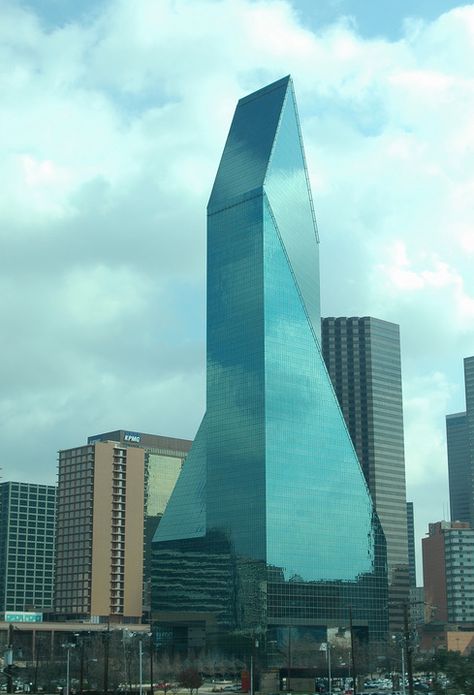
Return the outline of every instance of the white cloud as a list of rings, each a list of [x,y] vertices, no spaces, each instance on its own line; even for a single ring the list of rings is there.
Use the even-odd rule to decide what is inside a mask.
[[[126,268],[117,267],[111,268],[101,264],[94,267],[76,268],[66,276],[61,297],[64,313],[68,312],[70,317],[82,329],[96,330],[95,325],[100,324],[106,327],[119,319],[125,321],[129,318],[130,314],[142,313],[146,307],[148,296],[151,292],[146,286],[147,278]]]
[[[446,477],[446,450],[444,424],[445,415],[449,412],[449,399],[455,387],[448,380],[445,375],[439,372],[435,372],[420,376],[406,381],[404,387],[405,442],[407,461],[407,482],[409,486],[424,485],[431,476]],[[416,461],[416,467],[409,464]]]
[[[407,487],[409,492],[408,499],[415,500],[415,533],[417,540],[418,568],[418,583],[422,584],[421,547],[419,540],[428,532],[428,523],[449,518],[449,502],[445,424],[445,415],[450,412],[450,397],[457,392],[456,385],[450,382],[446,375],[440,372],[432,372],[405,379],[404,386],[404,409],[406,472]]]

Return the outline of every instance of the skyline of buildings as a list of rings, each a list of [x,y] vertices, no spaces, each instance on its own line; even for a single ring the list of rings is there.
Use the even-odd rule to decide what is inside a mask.
[[[322,321],[322,352],[331,380],[386,538],[388,570],[390,613],[390,628],[393,633],[403,628],[403,603],[409,599],[409,581],[403,414],[399,325],[372,317],[324,317]]]
[[[208,206],[207,323],[207,370],[206,413],[153,542],[152,619],[174,638],[191,640],[197,628],[208,644],[217,631],[226,640],[237,634],[260,634],[263,641],[281,650],[290,631],[292,643],[306,637],[327,642],[329,630],[347,625],[349,613],[361,639],[377,642],[387,635],[387,569],[385,538],[319,349],[320,333],[318,238],[291,78],[284,78],[238,101]],[[209,562],[218,564],[219,572],[208,574]]]
[[[339,322],[339,335],[335,329],[332,334],[329,332],[326,357],[330,373],[344,416],[367,481],[367,485],[387,538],[387,557],[389,574],[391,576],[391,600],[406,600],[406,590],[408,586],[408,555],[414,556],[409,544],[410,530],[412,529],[413,505],[405,504],[403,513],[400,500],[407,495],[404,494],[405,478],[404,478],[404,461],[403,461],[403,421],[397,422],[397,417],[401,416],[401,376],[400,367],[400,348],[398,339],[398,357],[382,344],[384,339],[392,342],[391,348],[395,347],[395,341],[389,333],[393,329],[388,327],[399,328],[393,324],[366,316],[363,318],[331,318],[323,320],[323,338],[322,339],[323,353],[325,348],[324,321],[334,322],[334,326]],[[263,288],[273,290],[271,281],[267,279],[271,276],[273,259],[277,259],[281,247],[277,244],[272,248],[271,244],[275,241],[267,231],[273,229],[284,253],[285,258],[297,290],[297,296],[303,310],[304,318],[309,326],[311,335],[317,345],[319,298],[317,288],[314,287],[314,276],[318,274],[314,272],[314,266],[309,270],[308,258],[314,261],[318,253],[311,257],[312,252],[306,227],[306,221],[304,212],[298,221],[303,223],[300,232],[302,232],[300,240],[294,238],[287,232],[290,229],[290,222],[285,213],[290,207],[288,203],[295,193],[302,210],[305,204],[297,185],[291,179],[297,167],[295,167],[295,160],[291,160],[291,151],[286,146],[281,146],[281,153],[277,147],[274,150],[272,144],[268,162],[274,157],[278,161],[273,172],[270,166],[262,180],[263,199],[265,200],[262,233],[263,243],[268,245],[262,254],[263,259],[263,271],[258,278],[258,271],[251,267],[254,276],[249,272],[245,278],[247,280],[249,276],[256,280],[255,285],[261,280]],[[142,485],[137,483],[135,490],[144,490],[143,515],[145,520],[144,581],[150,573],[147,568],[149,540],[155,532],[166,508],[167,500],[170,497],[182,468],[185,459],[192,442],[187,440],[180,440],[182,443],[177,448],[169,448],[162,442],[153,445],[149,441],[147,446],[145,440],[147,437],[155,437],[155,435],[146,435],[142,433],[130,432],[122,429],[88,438],[88,455],[91,446],[94,452],[94,466],[96,462],[101,467],[101,475],[105,473],[105,463],[99,463],[100,456],[95,461],[96,446],[99,447],[111,440],[114,442],[114,454],[113,453],[112,470],[121,474],[125,472],[127,453],[131,449],[144,449],[143,473]],[[100,603],[100,596],[91,600],[89,616],[98,620],[118,616],[119,619],[137,620],[137,615],[128,615],[126,605],[128,599],[124,599],[126,553],[122,547],[122,530],[121,527],[122,512],[126,512],[126,499],[130,497],[129,493],[122,494],[122,490],[115,486],[113,480],[110,489],[112,490],[112,511],[118,511],[119,515],[112,514],[111,537],[112,541],[110,556],[112,560],[112,574],[115,578],[114,590],[109,593],[109,613],[105,612],[101,608],[94,611],[93,606],[105,605],[104,602]],[[199,553],[206,554],[209,562],[206,571],[209,572],[222,560],[221,569],[213,573],[216,581],[208,593],[207,599],[212,595],[216,599],[216,610],[221,610],[224,603],[235,602],[235,596],[226,589],[219,598],[218,588],[235,574],[235,551],[228,537],[230,536],[229,528],[234,534],[238,528],[237,536],[242,535],[242,516],[236,515],[229,528],[225,528],[226,537],[217,537],[210,533],[206,535],[206,540],[211,539],[211,546],[197,543],[194,546],[188,544],[183,553],[192,553],[193,548],[199,548]],[[211,417],[213,413],[212,408],[206,417],[205,426],[201,432],[201,438],[205,439],[206,453],[206,487],[210,476],[215,475],[214,484],[214,498],[217,499],[216,491],[227,493],[225,485],[228,485],[227,479],[224,486],[222,480],[222,470],[217,471],[208,466],[209,461],[209,440],[212,444],[212,437],[208,437],[209,431],[218,443],[213,452],[214,460],[224,460],[222,454],[228,444],[237,441],[237,447],[226,463],[228,472],[232,474],[232,455],[235,457],[234,462],[243,458],[237,459],[238,447],[243,436],[242,431],[235,428],[232,430],[222,413],[221,392],[217,389],[213,392],[212,389],[207,391],[211,399],[214,398],[214,422]],[[57,538],[61,537],[62,559],[64,559],[64,549],[69,546],[70,551],[79,552],[78,556],[82,561],[84,556],[81,554],[84,549],[78,545],[78,533],[69,529],[63,536],[62,533],[68,524],[73,527],[74,524],[70,522],[84,500],[82,485],[77,482],[80,476],[75,475],[70,476],[71,471],[65,470],[68,466],[77,466],[82,463],[84,451],[77,453],[76,448],[68,450],[71,454],[71,460],[66,460],[67,456],[61,462],[61,456],[65,450],[60,454],[60,464],[63,463],[63,482],[60,485],[61,494],[63,495],[68,483],[71,495],[65,505],[64,498],[60,504],[63,517],[57,528],[61,530]],[[447,435],[450,440],[452,450],[459,458],[459,451],[464,455],[467,450],[469,469],[464,459],[462,463],[470,476],[470,494],[472,498],[473,484],[472,484],[472,457],[470,459],[472,438],[473,422],[470,416],[472,411],[473,397],[470,395],[474,384],[474,362],[471,368],[469,365],[469,360],[474,360],[474,358],[465,358],[466,412],[447,416]],[[234,199],[234,190],[229,198],[229,182],[233,185],[238,181],[238,186],[248,177],[255,184],[255,172],[251,168],[255,166],[255,162],[248,163],[248,169],[242,173],[241,169],[238,176],[234,176],[235,172],[229,173],[224,157],[219,171],[224,182],[221,182],[221,191],[217,185],[212,194],[217,196],[217,203],[213,209],[212,196],[210,202],[210,217],[221,215],[229,217],[232,225],[241,224],[238,218],[232,216],[235,211],[231,213],[226,212],[229,201],[237,206],[246,204],[259,194],[254,194],[258,186],[247,190],[240,190]],[[207,361],[210,373],[213,370],[215,383],[219,383],[219,390],[227,377],[223,365],[227,368],[230,366],[235,368],[239,357],[239,341],[242,343],[245,341],[239,334],[237,340],[235,338],[237,334],[235,331],[232,345],[230,341],[226,344],[223,336],[232,335],[232,330],[229,331],[228,327],[234,328],[233,321],[224,315],[224,319],[217,329],[214,345],[211,345],[211,357],[224,357],[216,367],[216,362]],[[265,568],[265,571],[269,570],[265,576],[260,566],[238,568],[239,591],[245,591],[260,584],[263,576],[270,577],[270,583],[307,583],[295,562],[296,569],[293,574],[289,573],[284,565],[274,565]],[[252,347],[255,347],[262,334],[264,341],[267,341],[271,348],[276,349],[279,360],[282,355],[288,364],[294,356],[281,340],[281,335],[278,335],[277,330],[271,323],[272,318],[277,323],[270,310],[268,313],[267,308],[274,310],[276,316],[276,308],[265,305],[266,297],[262,298],[256,294],[265,310],[265,322],[260,336],[260,326],[256,329],[259,308],[254,313],[251,312],[256,308],[250,309],[246,304],[245,309],[255,322],[251,329],[255,331],[244,338],[250,344],[253,339]],[[87,592],[84,583],[79,588],[80,595],[73,596],[80,583],[71,578],[73,576],[69,570],[66,571],[66,579],[61,578],[62,586],[58,589],[58,597],[64,599],[68,590],[73,597],[71,604],[75,610],[78,607],[82,610],[86,602],[86,596],[90,598],[94,593],[91,588],[94,583],[91,578]],[[268,553],[268,539],[265,535],[270,533],[267,528],[267,520],[275,521],[278,515],[274,512],[277,506],[275,501],[271,509],[272,498],[267,491],[273,487],[277,490],[276,498],[280,499],[283,488],[278,478],[275,485],[270,476],[266,478],[267,470],[265,468],[263,477],[265,478],[262,490],[265,492],[261,497],[266,505],[269,498],[268,508],[265,508],[264,528],[265,553]],[[230,384],[224,384],[228,388],[227,396],[230,394],[235,398],[235,386],[249,390],[259,381],[255,363],[258,362],[259,354],[257,349],[252,354],[253,361],[244,364],[251,378],[255,380],[255,384],[245,380],[248,379],[248,374],[232,374],[228,380]],[[232,309],[241,309],[238,303],[239,299],[232,283],[226,284],[230,279],[234,281],[238,291],[243,296],[253,289],[247,285],[245,287],[243,282],[239,286],[235,280],[238,277],[237,271],[234,276],[226,266],[225,273],[216,274],[217,279],[214,285],[228,292],[232,300]],[[275,595],[272,597],[271,593],[266,597],[270,602],[265,605],[266,616],[268,617],[268,605],[275,610],[275,616],[285,601],[290,605],[295,597],[289,589],[285,597],[285,592],[279,592],[275,589]],[[304,321],[298,326],[299,318],[297,312],[290,312],[286,306],[283,316],[288,322],[294,321],[296,327],[296,352],[308,352],[306,338],[303,340],[302,333],[297,333]],[[368,552],[372,552],[375,566],[379,560],[378,569],[380,570],[382,563],[380,551],[382,544],[381,538],[377,541],[380,530],[376,519],[372,518],[373,546],[369,543]],[[267,418],[267,405],[270,402],[278,416],[283,413],[283,409],[278,412],[275,395],[277,392],[277,379],[274,382],[275,393],[270,394],[274,400],[265,396],[263,399],[265,416],[262,418],[265,436],[270,431],[269,418]],[[275,132],[282,142],[291,132],[292,120],[282,116],[278,122],[278,128]],[[230,147],[230,159],[232,159],[230,169],[242,166],[241,140]],[[302,441],[306,446],[311,443],[306,421],[302,429],[304,436],[298,440],[295,434],[291,450],[288,444],[288,453],[294,455]],[[252,410],[256,402],[259,405],[258,398],[262,394],[255,388],[253,395],[258,394],[254,401],[242,399],[247,408],[245,416],[255,417],[255,410]],[[214,531],[217,529],[220,534],[227,516],[212,509],[212,515],[214,516]],[[240,250],[237,242],[237,233],[235,234],[235,245],[227,257],[227,251],[221,248],[221,260],[230,265],[236,259],[230,255],[237,249],[237,254]],[[261,615],[260,605],[261,597],[258,597],[254,588],[252,598],[256,601],[252,609],[258,612],[253,616],[244,616],[250,620],[247,624],[255,624],[256,614]],[[228,297],[220,298],[213,305],[210,304],[214,311],[214,318],[221,320],[220,310],[229,299]],[[291,393],[289,399],[288,384],[286,391],[282,389],[279,397],[288,398],[298,418],[297,408],[301,408],[301,404],[295,405],[297,400],[291,401]],[[280,266],[278,269],[280,280],[279,290],[284,289],[288,279],[282,269],[283,265],[280,258]],[[237,409],[229,398],[224,401],[225,405],[231,411],[233,406],[236,413],[239,414],[243,402],[239,400]],[[99,497],[106,499],[102,494],[106,488],[100,486],[98,479],[93,481],[93,487]],[[307,390],[312,375],[304,374],[303,389],[300,389],[300,394],[307,398],[304,388]],[[90,540],[87,525],[82,523],[84,521],[78,514],[74,519],[79,522],[82,531],[85,531],[84,536]],[[374,395],[377,391],[387,409],[380,408],[379,412],[376,405]],[[266,373],[263,382],[266,385],[267,380],[271,385],[271,379],[268,380],[267,376],[272,377],[272,369],[276,373],[278,371],[273,363]],[[324,389],[324,377],[318,374],[318,387],[321,395]],[[371,459],[370,454],[374,454],[377,449],[379,454],[383,451],[387,458],[385,462],[375,456]],[[293,300],[288,291],[286,296],[282,293],[289,305],[293,301],[293,307],[298,308],[298,303]],[[299,595],[300,600],[314,599],[310,592],[302,592]],[[95,509],[96,515],[91,527],[92,538],[95,538],[93,529],[97,526],[97,519],[101,518]],[[467,515],[466,508],[472,516],[472,499],[468,500],[467,506],[461,513]],[[305,170],[304,153],[301,153],[301,170],[307,179]],[[203,569],[205,563],[199,564],[202,559],[194,558],[198,564],[195,564],[194,569]],[[264,364],[266,359],[271,363],[273,358],[271,350],[266,351]],[[203,478],[198,476],[192,482],[196,490]],[[234,614],[226,618],[238,625],[239,618]],[[309,189],[307,206],[312,216],[312,204]],[[347,448],[339,436],[338,446],[347,453]],[[196,519],[202,519],[202,509],[190,513],[195,513]],[[240,101],[249,103],[255,99],[254,94]],[[244,126],[243,132],[250,142],[254,135],[250,135]],[[345,474],[353,464],[353,457],[345,461],[348,467]],[[266,446],[269,452],[274,453],[266,440],[263,447],[266,455]],[[206,503],[204,506],[206,516],[212,507]],[[374,343],[371,343],[372,333],[379,333]],[[334,426],[335,432],[339,426],[334,424],[337,422],[337,417],[329,424]],[[306,259],[302,259],[300,251],[309,252]],[[287,374],[284,369],[289,369],[286,363],[282,371],[285,376],[292,373],[288,370]],[[467,476],[462,479],[464,484],[464,494],[467,488]],[[202,442],[195,447],[198,450],[197,456],[202,456],[200,449]],[[296,107],[295,107],[295,123],[299,135]],[[282,626],[276,623],[271,627],[278,631]],[[97,562],[93,558],[89,564],[92,569]],[[326,431],[320,422],[317,422],[321,432]],[[330,582],[323,580],[310,580],[310,582],[319,581],[328,585]],[[254,232],[257,226],[254,219],[251,222]],[[109,549],[105,544],[103,547],[105,557]],[[285,156],[290,163],[285,171]],[[299,212],[297,205],[291,208],[293,214],[295,211]],[[251,432],[261,435],[261,431],[257,428]],[[192,644],[192,634],[199,634],[200,628],[195,633],[189,632]],[[315,224],[313,225],[314,235],[317,237],[317,230]],[[287,530],[280,528],[280,537],[285,537],[282,532]],[[273,597],[277,596],[274,604],[270,604]],[[257,500],[258,490],[249,492],[256,495]],[[249,457],[256,452],[245,452]],[[114,546],[114,535],[119,539]],[[377,446],[377,433],[381,434]],[[63,571],[67,563],[61,562]],[[253,472],[249,465],[250,477],[252,477]],[[130,585],[138,583],[134,580],[129,582]],[[287,109],[286,100],[282,109]],[[382,351],[377,358],[377,349]],[[273,520],[268,510],[273,511]],[[373,377],[377,382],[374,389]],[[297,248],[298,242],[301,242],[301,248]],[[367,367],[370,360],[376,360]],[[373,410],[370,414],[368,403]],[[230,432],[231,437],[223,437]],[[250,535],[247,528],[247,541]],[[216,230],[215,239],[220,232]],[[95,585],[100,583],[96,577]],[[218,412],[217,404],[221,408],[221,411]],[[330,598],[335,602],[333,593]],[[267,293],[271,300],[271,291]],[[274,469],[280,475],[276,465]],[[401,522],[403,516],[405,514],[404,523]],[[400,472],[403,470],[403,481]],[[228,413],[228,421],[232,419]],[[102,591],[102,599],[106,591]],[[335,348],[339,339],[338,349]],[[209,258],[212,260],[212,250]],[[347,340],[350,332],[350,342]],[[188,475],[188,481],[193,477]],[[257,168],[263,164],[259,162]],[[71,477],[69,483],[66,478]],[[247,560],[251,553],[247,553]],[[395,574],[396,581],[392,580]],[[392,363],[388,369],[387,364]],[[129,456],[134,459],[134,454]],[[231,426],[235,425],[235,419]],[[161,531],[158,531],[159,539]],[[272,260],[267,262],[268,257]],[[287,546],[290,547],[286,538]],[[264,142],[263,146],[269,144]],[[195,465],[194,474],[197,469]],[[265,92],[265,89],[258,92]],[[344,331],[341,326],[344,324]],[[274,334],[270,331],[273,328]],[[331,358],[334,358],[331,365]],[[90,463],[90,456],[87,461]],[[258,144],[260,146],[263,144],[260,142]],[[286,290],[289,286],[287,282]],[[355,363],[359,359],[358,365]],[[225,363],[226,358],[229,363]],[[387,379],[382,383],[382,379]],[[325,401],[326,406],[329,401]],[[282,416],[280,422],[284,420]],[[255,422],[249,426],[254,426]],[[456,430],[455,425],[459,425]],[[450,478],[451,478],[451,468],[450,468]],[[67,512],[63,510],[67,507]],[[185,523],[189,524],[189,519]],[[401,557],[406,558],[406,562]],[[232,229],[233,234],[236,230]],[[285,622],[284,627],[288,626]],[[279,130],[281,124],[282,130]]]

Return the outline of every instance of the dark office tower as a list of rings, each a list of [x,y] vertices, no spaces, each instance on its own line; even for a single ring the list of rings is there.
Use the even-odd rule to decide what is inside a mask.
[[[413,502],[406,502],[407,520],[408,553],[409,575],[410,590],[411,589],[416,587],[416,563],[415,542],[414,519],[414,513]]]
[[[0,486],[0,611],[8,611],[51,610],[53,602],[54,547],[56,503],[56,488],[52,486],[18,482],[2,482]]]
[[[386,554],[384,537],[319,349],[318,241],[291,78],[285,78],[239,101],[208,205],[207,346],[207,411],[155,536],[152,605],[154,616],[164,633],[189,645],[217,634],[266,635],[267,654],[291,634],[293,643],[304,633],[325,640],[327,627],[347,626],[351,606],[355,628],[376,641],[386,636]]]
[[[449,481],[451,520],[458,521],[471,522],[472,516],[473,493],[472,474],[469,456],[469,442],[467,420],[467,414],[465,412],[446,415],[446,425]]]
[[[466,412],[446,415],[447,444],[449,477],[451,520],[469,522],[474,529],[474,356],[464,359],[464,371],[466,402]]]
[[[393,632],[399,631],[403,624],[403,614],[402,603],[409,599],[407,524],[402,397],[399,326],[395,324],[369,317],[343,317],[322,319],[322,345],[324,358],[358,457],[361,464],[386,538],[387,548],[390,608],[390,627]]]

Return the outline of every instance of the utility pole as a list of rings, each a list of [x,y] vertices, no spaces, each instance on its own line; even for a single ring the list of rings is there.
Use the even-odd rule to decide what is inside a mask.
[[[414,695],[413,673],[412,658],[412,648],[411,637],[409,627],[408,612],[409,604],[406,600],[403,605],[404,617],[404,635],[405,645],[406,661],[408,685],[408,691],[409,695]]]
[[[68,643],[66,646],[67,653],[66,662],[66,695],[70,695],[70,651],[71,645]]]
[[[357,695],[357,687],[356,683],[357,679],[355,667],[355,652],[354,645],[355,647],[354,638],[352,616],[352,607],[349,607],[349,621],[350,629],[351,651],[351,665],[353,685],[353,695]]]
[[[258,638],[253,634],[251,640],[250,665],[250,695],[254,695],[255,691],[255,650],[259,647],[259,643]]]
[[[35,643],[35,666],[34,675],[33,692],[36,693],[38,692],[38,676],[39,664],[40,652],[39,645]]]
[[[79,689],[80,695],[83,695],[84,675],[84,657],[85,647],[84,636],[82,633],[79,637],[80,641],[80,666]]]
[[[405,663],[404,650],[404,646],[402,643],[401,650],[401,661],[402,683],[402,687],[401,689],[402,695],[406,695],[405,676]]]
[[[139,636],[139,695],[143,695],[143,651],[142,636]]]

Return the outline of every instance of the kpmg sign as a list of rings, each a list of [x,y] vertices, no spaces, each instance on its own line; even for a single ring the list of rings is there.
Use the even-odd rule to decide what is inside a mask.
[[[140,443],[141,437],[142,436],[138,433],[130,432],[125,432],[124,435],[124,442],[127,442]]]

